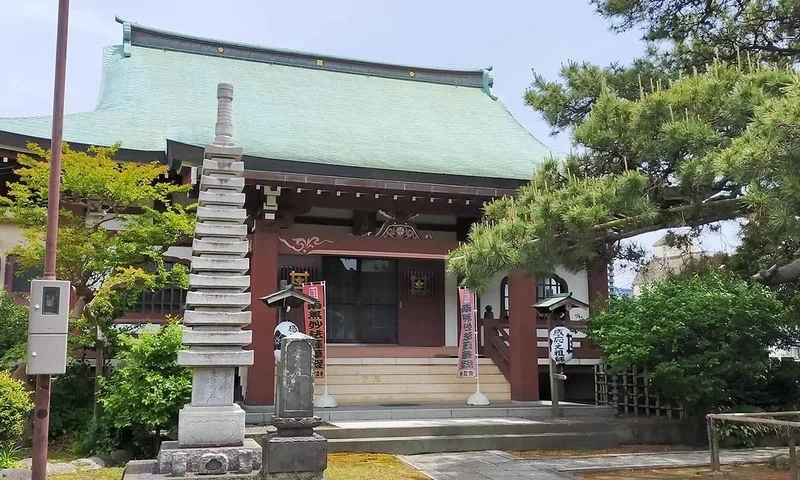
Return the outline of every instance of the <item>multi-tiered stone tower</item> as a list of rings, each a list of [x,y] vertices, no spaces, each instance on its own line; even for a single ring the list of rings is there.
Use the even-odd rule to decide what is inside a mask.
[[[191,270],[184,323],[183,343],[190,348],[178,354],[178,364],[193,369],[192,402],[179,412],[179,447],[242,445],[244,438],[245,412],[233,400],[235,367],[253,365],[253,352],[242,348],[251,342],[251,332],[241,328],[251,323],[251,313],[242,311],[250,306],[249,275],[248,248],[243,174],[242,149],[234,146],[232,139],[232,108],[233,86],[221,83],[218,87],[218,113],[215,141],[206,147],[202,166]]]
[[[242,149],[235,147],[232,138],[232,109],[233,87],[228,84],[219,84],[217,93],[218,111],[214,142],[206,147],[202,166],[193,252],[184,323],[183,343],[190,348],[178,353],[178,364],[193,369],[192,400],[179,413],[178,445],[165,443],[159,455],[159,473],[180,476],[190,473],[210,474],[249,473],[260,468],[260,447],[253,441],[245,438],[245,411],[233,400],[235,368],[253,365],[253,352],[242,348],[251,343],[251,331],[241,329],[251,323],[251,312],[244,310],[250,306],[248,249],[243,170]]]

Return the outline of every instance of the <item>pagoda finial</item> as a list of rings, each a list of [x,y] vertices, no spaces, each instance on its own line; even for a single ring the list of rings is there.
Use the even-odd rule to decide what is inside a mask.
[[[215,129],[215,136],[214,145],[227,146],[233,145],[232,132],[232,113],[233,85],[226,83],[220,83],[217,90],[218,108],[217,119]]]

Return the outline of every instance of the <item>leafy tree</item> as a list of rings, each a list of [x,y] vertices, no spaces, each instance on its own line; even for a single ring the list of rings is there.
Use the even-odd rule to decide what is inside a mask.
[[[619,32],[634,30],[642,31],[647,46],[645,54],[628,65],[616,63],[603,67],[571,60],[562,67],[558,80],[548,80],[537,73],[526,95],[527,103],[542,114],[555,133],[580,125],[585,120],[601,93],[603,83],[616,91],[619,96],[631,100],[638,98],[640,87],[655,89],[658,84],[665,88],[682,73],[686,75],[719,61],[750,66],[762,62],[784,65],[795,64],[800,54],[798,31],[800,27],[800,7],[792,0],[590,0],[597,13],[610,21],[612,31]]]
[[[174,321],[162,326],[155,332],[144,332],[137,336],[122,335],[118,359],[120,363],[108,379],[103,379],[99,400],[103,407],[101,421],[106,432],[112,436],[112,442],[105,445],[129,446],[141,453],[147,453],[164,431],[176,433],[179,409],[191,400],[191,371],[177,364],[177,352],[182,349],[182,326]]]
[[[610,20],[614,31],[642,30],[644,40],[667,46],[666,56],[685,67],[698,66],[712,62],[715,58],[734,62],[746,55],[752,54],[763,60],[793,62],[800,58],[800,6],[792,0],[590,0],[598,13]]]
[[[797,339],[797,324],[790,319],[787,309],[774,292],[764,286],[750,285],[745,281],[726,274],[711,274],[690,279],[668,279],[646,290],[638,297],[611,299],[606,311],[596,316],[590,324],[590,337],[600,345],[613,368],[626,368],[632,366],[649,370],[654,387],[661,398],[684,403],[692,413],[704,413],[710,409],[741,402],[741,398],[734,398],[741,380],[762,377],[771,367],[767,352],[767,347],[786,347]]]
[[[79,301],[73,317],[77,320],[81,316],[101,326],[125,312],[131,300],[144,290],[159,288],[169,282],[183,282],[182,269],[170,270],[164,268],[163,254],[169,246],[188,241],[193,231],[193,218],[184,207],[172,201],[172,195],[187,192],[191,186],[162,181],[168,172],[166,167],[157,163],[118,163],[113,158],[119,147],[92,147],[87,152],[75,151],[64,145],[62,161],[62,187],[58,237],[57,277],[71,282]],[[5,212],[22,225],[27,243],[14,248],[11,253],[18,256],[23,269],[40,268],[43,263],[50,152],[34,144],[28,144],[32,156],[19,156],[19,181],[8,185],[8,197],[0,197],[0,204]]]
[[[620,241],[647,232],[682,226],[701,227],[721,220],[749,216],[745,232],[754,238],[773,238],[775,246],[785,239],[800,238],[800,203],[800,171],[794,159],[800,125],[800,83],[795,72],[781,68],[743,68],[716,63],[706,73],[688,76],[673,82],[669,88],[642,93],[638,100],[625,99],[606,87],[586,120],[574,129],[574,139],[582,148],[562,162],[545,160],[529,185],[522,187],[516,197],[499,199],[485,207],[485,221],[473,226],[468,242],[450,254],[449,268],[465,277],[466,284],[480,288],[485,278],[501,268],[551,272],[556,264],[579,271],[597,261],[606,262],[615,257],[634,258],[639,252],[622,249]],[[800,262],[766,269],[755,278],[766,283],[781,283],[800,276]]]
[[[127,312],[140,293],[173,285],[186,286],[187,277],[185,268],[167,269],[162,255],[170,246],[188,242],[193,233],[194,217],[186,207],[172,201],[173,195],[186,193],[191,187],[164,180],[168,173],[167,167],[156,162],[150,163],[117,162],[113,158],[119,146],[89,148],[87,152],[73,150],[64,144],[62,162],[61,208],[59,214],[57,265],[57,278],[70,281],[77,297],[77,303],[72,312],[73,332],[70,338],[75,347],[93,347],[101,353],[105,346],[103,337],[113,346],[118,329],[112,328],[112,322]],[[0,212],[21,224],[27,242],[11,250],[24,269],[41,268],[44,260],[50,152],[30,143],[28,147],[32,154],[19,156],[18,182],[8,184],[8,195],[0,198]]]
[[[793,168],[786,175],[772,168],[754,176],[756,168],[772,161],[781,167],[794,147],[790,141],[793,127],[778,120],[792,114],[796,79],[793,71],[781,69],[797,64],[799,48],[800,7],[792,0],[590,0],[599,14],[610,20],[613,31],[642,30],[647,53],[627,65],[617,63],[604,67],[569,60],[562,68],[558,79],[547,79],[536,73],[524,99],[548,121],[554,134],[570,130],[574,134],[575,152],[563,162],[548,162],[514,200],[504,199],[487,207],[487,224],[476,226],[469,247],[451,256],[451,269],[467,276],[467,284],[480,285],[480,275],[502,268],[548,270],[553,263],[571,263],[582,268],[590,261],[605,262],[616,256],[634,260],[642,257],[640,251],[619,249],[619,240],[650,231],[679,226],[693,226],[693,236],[702,228],[713,228],[717,220],[756,215],[742,234],[751,247],[761,244],[762,251],[750,250],[751,271],[757,280],[773,285],[793,283],[800,273],[792,228],[793,202],[782,203],[794,189]],[[535,209],[543,216],[535,227],[529,225]],[[631,209],[623,208],[625,196],[639,205]],[[696,172],[683,172],[686,162],[696,166]],[[650,205],[643,204],[636,195],[646,193]],[[566,190],[577,194],[576,198],[564,199]],[[745,197],[751,183],[758,186]],[[618,196],[613,188],[625,185]],[[547,250],[555,254],[555,259],[544,255]],[[622,177],[612,181],[604,176]]]
[[[0,367],[7,367],[11,366],[26,355],[26,347],[28,320],[28,311],[23,307],[16,305],[11,297],[4,291],[0,290]]]

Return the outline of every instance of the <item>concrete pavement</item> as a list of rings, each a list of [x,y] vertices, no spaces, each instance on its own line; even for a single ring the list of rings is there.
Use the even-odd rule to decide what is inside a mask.
[[[521,458],[502,451],[474,452],[416,455],[400,457],[406,462],[436,480],[555,480],[576,479],[570,473],[632,469],[706,466],[710,463],[709,451],[673,452],[629,454],[615,454],[588,456]],[[721,464],[758,463],[765,462],[771,457],[785,451],[780,448],[759,449],[723,450],[720,456]]]

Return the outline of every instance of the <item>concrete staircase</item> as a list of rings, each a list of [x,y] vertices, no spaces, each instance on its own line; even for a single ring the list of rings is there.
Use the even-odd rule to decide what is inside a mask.
[[[475,390],[475,379],[456,378],[457,358],[328,358],[328,377],[329,393],[335,397],[340,404],[431,402],[465,402]],[[479,358],[481,390],[493,402],[508,402],[510,398],[510,384],[490,358]],[[323,391],[322,381],[315,381],[315,393],[319,396]]]
[[[600,423],[555,423],[518,419],[453,419],[434,421],[351,422],[335,424],[338,428],[323,429],[318,432],[328,439],[330,452],[356,452],[371,453],[412,454],[490,450],[544,450],[567,449],[592,449],[611,448],[619,445],[619,440],[608,424]]]
[[[318,410],[316,414],[325,416],[329,424],[315,431],[328,439],[330,452],[346,452],[412,454],[490,450],[604,449],[617,447],[621,441],[613,420],[613,410],[602,407],[575,405],[562,405],[563,417],[555,420],[548,418],[549,408],[540,404],[523,405],[511,404],[477,408],[461,406],[429,405],[420,407]],[[274,429],[263,426],[248,426],[247,436],[260,440]]]

